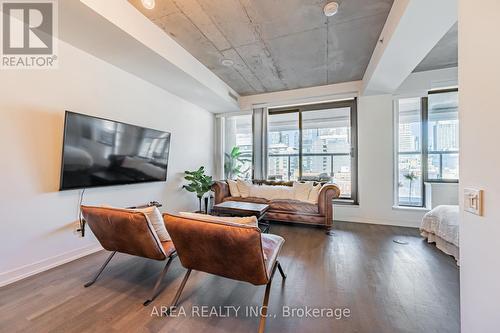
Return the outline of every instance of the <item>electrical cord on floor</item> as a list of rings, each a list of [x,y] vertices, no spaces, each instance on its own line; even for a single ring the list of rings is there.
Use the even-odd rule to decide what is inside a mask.
[[[84,194],[86,189],[84,188],[81,192],[79,199],[78,209],[78,213],[79,229],[77,229],[77,232],[80,232],[82,237],[85,237],[85,224],[86,224],[85,220],[82,215],[82,211],[81,206],[83,202],[83,200]]]

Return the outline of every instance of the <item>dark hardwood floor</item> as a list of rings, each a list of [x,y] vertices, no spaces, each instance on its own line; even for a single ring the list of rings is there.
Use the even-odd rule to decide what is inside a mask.
[[[280,259],[288,277],[283,284],[279,273],[275,275],[271,292],[266,332],[459,332],[459,272],[454,260],[419,238],[417,229],[341,222],[336,222],[334,235],[328,236],[319,228],[278,224],[271,226],[271,232],[283,236],[286,240]],[[261,305],[265,286],[255,286],[209,275],[201,272],[193,272],[181,298],[181,304],[187,313],[185,317],[179,312],[177,317],[159,317],[151,314],[170,304],[185,272],[177,258],[163,281],[164,291],[151,305],[145,307],[141,304],[148,296],[163,263],[117,254],[98,281],[88,289],[83,287],[108,256],[102,251],[0,289],[0,332],[232,332],[257,332],[259,317],[245,317],[245,308]],[[340,319],[284,317],[282,311],[284,305],[296,310],[307,306],[318,308],[349,309],[351,316]],[[194,306],[198,308],[201,316],[201,306],[216,307],[232,306],[241,307],[237,317],[232,313],[230,317],[212,316],[208,318],[190,316]],[[395,238],[407,241],[406,246],[394,243]],[[223,315],[226,308],[221,308]]]

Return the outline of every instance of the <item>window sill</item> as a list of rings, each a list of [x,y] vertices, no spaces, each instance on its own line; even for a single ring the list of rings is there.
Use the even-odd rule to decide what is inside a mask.
[[[426,212],[430,211],[430,209],[426,207],[419,207],[403,206],[395,205],[391,207],[393,208],[391,209],[395,210],[399,210],[416,211],[422,211]]]
[[[357,203],[351,200],[345,200],[339,199],[341,200],[336,199],[338,200],[333,200],[333,204],[340,206],[351,207],[359,207],[359,203]]]

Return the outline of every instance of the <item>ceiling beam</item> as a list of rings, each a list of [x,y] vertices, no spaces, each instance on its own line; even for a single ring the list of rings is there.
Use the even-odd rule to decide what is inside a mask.
[[[457,0],[395,0],[380,37],[364,76],[362,93],[366,95],[388,93],[393,93],[411,73],[453,25],[457,20]]]
[[[67,0],[59,2],[59,15],[60,19],[59,38],[64,41],[113,65],[120,68],[194,104],[214,113],[238,110],[238,94],[164,32],[129,3],[123,0]]]

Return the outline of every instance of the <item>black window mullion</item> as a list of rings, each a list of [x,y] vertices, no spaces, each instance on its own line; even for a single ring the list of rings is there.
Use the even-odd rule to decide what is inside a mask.
[[[422,197],[422,206],[425,206],[425,183],[428,179],[428,97],[422,97],[421,102],[421,124],[422,140],[421,155],[422,163],[421,161],[422,173],[421,181]]]
[[[303,135],[302,115],[302,111],[300,110],[299,110],[299,157],[298,161],[299,165],[299,175],[298,180],[300,180],[302,179],[303,171],[303,149],[302,142],[303,144],[303,139],[302,135]]]
[[[353,200],[354,204],[358,204],[358,165],[357,161],[358,151],[357,120],[357,99],[356,97],[350,107],[351,134],[351,199]]]

